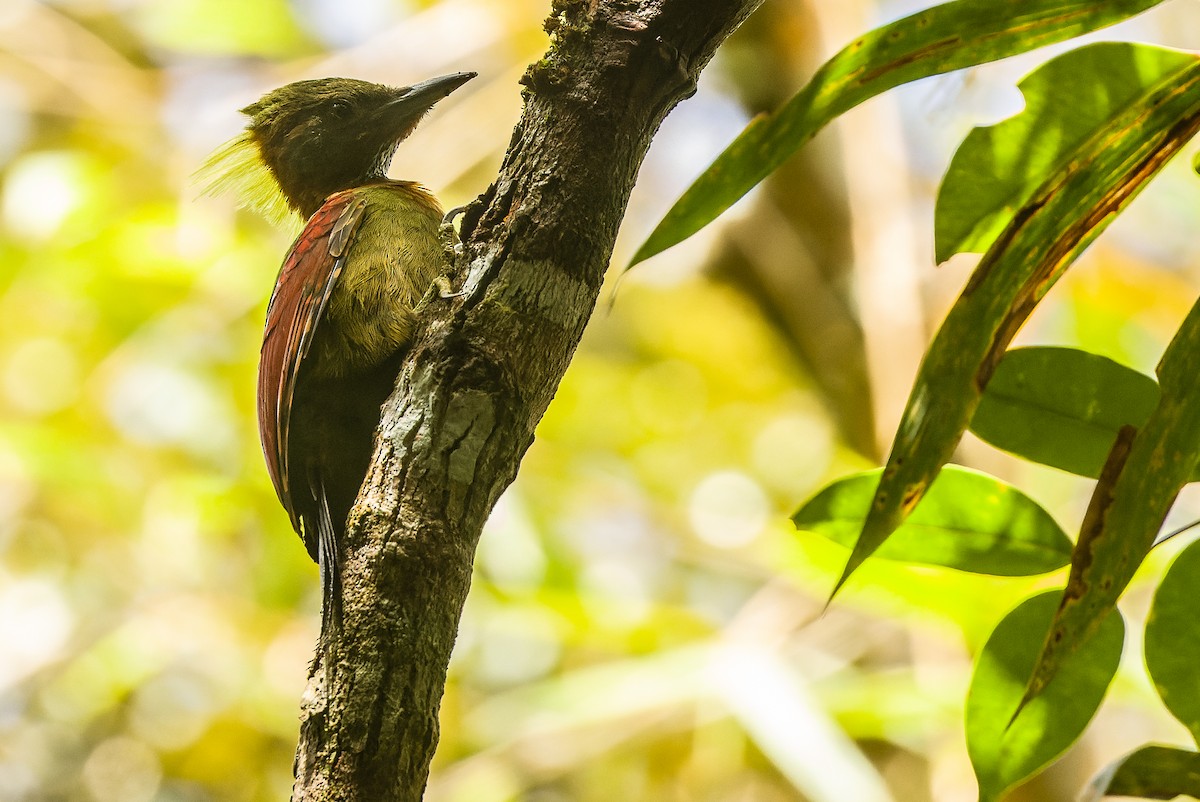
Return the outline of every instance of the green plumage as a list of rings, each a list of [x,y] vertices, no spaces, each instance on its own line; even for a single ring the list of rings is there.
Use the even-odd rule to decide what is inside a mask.
[[[336,291],[330,297],[323,326],[308,357],[314,375],[325,379],[346,376],[368,369],[384,361],[410,340],[415,320],[414,307],[446,267],[438,232],[443,211],[431,192],[416,184],[393,182],[354,190],[355,197],[366,204],[348,251]]]

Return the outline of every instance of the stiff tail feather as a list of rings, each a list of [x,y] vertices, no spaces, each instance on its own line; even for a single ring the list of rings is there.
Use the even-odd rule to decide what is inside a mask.
[[[325,637],[341,624],[341,577],[338,545],[325,487],[321,477],[317,476],[313,486],[314,496],[318,503],[316,527],[318,546],[318,559],[322,588],[322,637]]]

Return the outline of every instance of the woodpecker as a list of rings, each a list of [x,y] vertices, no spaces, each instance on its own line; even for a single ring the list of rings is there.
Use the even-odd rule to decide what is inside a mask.
[[[320,566],[325,622],[340,593],[339,557],[348,514],[368,469],[382,405],[392,390],[415,323],[415,306],[447,267],[439,231],[444,213],[434,194],[416,182],[387,179],[386,173],[396,149],[433,105],[477,75],[461,71],[399,89],[344,77],[298,81],[274,90],[241,111],[251,119],[242,134],[217,150],[200,170],[210,192],[236,191],[244,204],[278,221],[294,214],[307,221],[285,257],[268,306],[259,365],[257,402],[259,430],[267,467],[278,496],[313,560]]]

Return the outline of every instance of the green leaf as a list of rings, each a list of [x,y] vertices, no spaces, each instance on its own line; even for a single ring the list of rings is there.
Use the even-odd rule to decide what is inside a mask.
[[[878,556],[886,559],[951,567],[976,573],[1008,576],[1031,575],[1055,570],[1069,563],[1072,543],[1050,514],[1017,489],[983,473],[948,465],[935,481],[924,503],[880,550]],[[851,548],[866,514],[881,472],[874,470],[841,479],[823,490],[797,511],[791,519],[799,529],[813,532]]]
[[[1035,462],[1091,478],[1098,477],[1119,429],[1126,424],[1141,426],[1150,416],[1160,395],[1155,379],[1104,357],[1066,347],[1030,347],[1006,351],[984,392],[969,428],[989,444]]]
[[[833,119],[871,97],[910,81],[1000,59],[1058,42],[1110,25],[1157,5],[1162,0],[1008,0],[1001,9],[994,0],[961,0],[945,3],[874,30],[850,44],[822,66],[804,88],[775,113],[754,119],[676,202],[633,257],[629,267],[671,247],[703,228],[771,173]]]
[[[959,252],[985,252],[1052,172],[1097,128],[1103,125],[1119,108],[1142,95],[1155,81],[1187,64],[1193,57],[1177,51],[1142,47],[1105,46],[1080,48],[1068,58],[1053,59],[1018,83],[1025,100],[1025,111],[996,125],[974,129],[957,149],[939,191],[935,211],[935,255],[939,263]]]
[[[1160,696],[1168,710],[1189,729],[1194,739],[1200,744],[1200,696],[1197,692],[1197,671],[1200,664],[1200,598],[1195,591],[1200,585],[1200,540],[1191,544],[1177,556],[1157,589],[1146,626],[1145,637],[1145,659],[1148,671]]]
[[[1200,753],[1159,745],[1150,745],[1137,750],[1106,768],[1092,783],[1079,802],[1096,802],[1106,796],[1136,797],[1146,799],[1171,800],[1181,795],[1200,797]]]
[[[1170,343],[1158,367],[1162,397],[1147,423],[1133,438],[1119,436],[1112,455],[1094,491],[1072,558],[1072,567],[1064,597],[1025,697],[1031,699],[1039,695],[1061,667],[1101,624],[1148,553],[1169,510],[1197,463],[1197,445],[1200,441],[1200,347],[1200,303],[1196,304]]]
[[[1005,617],[994,630],[978,658],[966,701],[966,732],[968,752],[978,780],[980,802],[995,802],[1014,786],[1039,771],[1064,752],[1082,732],[1097,709],[1118,666],[1123,645],[1124,623],[1118,612],[1106,617],[1101,628],[1083,643],[1080,650],[1064,665],[1061,673],[1039,698],[1026,705],[1014,720],[1025,686],[1057,605],[1058,591],[1051,591],[1026,600]]]
[[[1137,98],[1112,111],[1112,117],[1095,129],[1045,180],[981,260],[925,355],[868,517],[835,591],[914,509],[967,428],[986,385],[1009,342],[1051,286],[1086,247],[1200,128],[1200,58],[1185,56]],[[1083,69],[1105,69],[1092,75],[1094,102],[1105,103],[1107,74],[1145,60],[1132,52],[1149,46],[1107,42],[1064,54],[1056,60]],[[1108,56],[1100,59],[1087,50],[1100,50]]]

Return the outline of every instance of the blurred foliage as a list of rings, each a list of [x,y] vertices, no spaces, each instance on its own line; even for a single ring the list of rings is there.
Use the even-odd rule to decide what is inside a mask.
[[[289,236],[215,198],[199,200],[189,173],[241,124],[235,110],[283,81],[334,73],[402,84],[462,68],[482,77],[438,109],[398,154],[393,175],[422,179],[450,206],[473,198],[493,175],[520,108],[517,76],[545,47],[543,0],[408,2],[401,0],[187,0],[7,0],[0,9],[0,801],[187,802],[284,799],[290,788],[298,704],[318,623],[317,574],[279,507],[261,462],[253,414],[253,384],[264,306]],[[808,296],[786,297],[766,315],[771,285],[751,293],[730,273],[698,271],[722,233],[714,228],[644,266],[613,289],[586,337],[516,481],[487,527],[442,713],[442,740],[428,797],[432,800],[954,800],[974,797],[961,720],[971,657],[1006,610],[1050,579],[964,577],[948,570],[869,562],[835,608],[820,612],[846,551],[820,537],[794,533],[786,515],[830,478],[871,466],[845,443],[873,440],[870,420],[849,432],[792,333]],[[1196,190],[1174,166],[1060,285],[1023,337],[1077,345],[1148,371],[1197,291]],[[839,48],[844,25],[861,32],[918,4],[766,2],[776,26],[749,26],[703,79],[700,93],[669,118],[644,169],[615,262],[623,264],[673,198],[745,123],[738,99],[760,84],[767,47]],[[865,236],[886,239],[908,213],[931,231],[932,189],[954,143],[935,141],[928,117],[960,130],[980,120],[978,87],[1009,85],[1031,62],[1017,60],[900,92],[894,130],[912,131],[900,169],[912,190],[887,226],[830,184],[807,190],[847,206],[859,234],[847,265],[819,265],[850,296]],[[1186,733],[1154,707],[1151,684],[1130,665],[1080,753],[1104,762],[1153,737],[1186,742]],[[968,444],[964,456],[1018,484],[1063,520],[1079,518],[1087,483]],[[935,322],[966,273],[953,262],[934,273],[930,244],[920,239],[914,315]],[[794,211],[753,193],[742,205],[742,241],[762,243],[801,229]],[[1169,3],[1134,24],[1169,31],[1196,30],[1195,8]],[[861,156],[830,141],[815,171],[833,175]],[[1017,792],[1026,800],[1061,798],[1046,784]],[[843,237],[832,224],[804,236]],[[852,135],[856,111],[834,127]],[[873,337],[880,320],[856,320]]]

